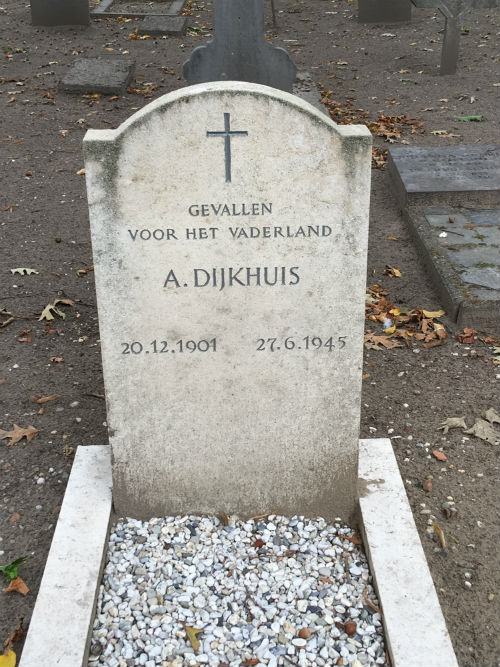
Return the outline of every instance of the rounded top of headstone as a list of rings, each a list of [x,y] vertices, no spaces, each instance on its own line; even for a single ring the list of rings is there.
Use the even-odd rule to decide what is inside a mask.
[[[134,114],[117,128],[112,130],[88,130],[83,141],[115,141],[123,133],[135,126],[140,126],[152,113],[165,112],[179,104],[188,104],[194,99],[206,98],[207,102],[211,99],[229,98],[237,96],[273,101],[300,112],[308,116],[310,120],[329,126],[342,138],[364,137],[371,142],[371,133],[365,125],[339,125],[335,123],[326,115],[304,100],[297,96],[268,86],[253,83],[236,81],[219,81],[192,85],[166,94],[153,101]]]

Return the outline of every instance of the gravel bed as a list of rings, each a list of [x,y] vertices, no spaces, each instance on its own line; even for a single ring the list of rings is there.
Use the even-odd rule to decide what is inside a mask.
[[[329,524],[324,520],[270,515],[245,521],[194,516],[155,518],[145,522],[130,519],[120,520],[111,532],[108,555],[93,628],[89,666],[126,667],[174,667],[202,665],[220,667],[297,665],[301,667],[342,665],[352,667],[387,665],[382,624],[366,558],[351,528],[340,523]]]

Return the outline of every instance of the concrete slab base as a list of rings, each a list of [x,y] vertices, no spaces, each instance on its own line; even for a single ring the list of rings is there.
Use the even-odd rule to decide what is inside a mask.
[[[364,538],[364,545],[381,604],[387,642],[393,667],[458,667],[451,643],[389,439],[360,440],[359,474],[361,527]],[[109,447],[93,446],[78,449],[31,621],[19,667],[36,667],[52,665],[59,667],[87,667],[88,649],[97,592],[101,581],[103,561],[106,553],[111,509],[111,459]]]
[[[146,16],[138,27],[139,34],[148,34],[152,36],[173,35],[184,35],[186,31],[188,19],[184,16]]]
[[[108,59],[92,58],[80,58],[73,64],[59,83],[58,90],[73,93],[99,93],[113,95],[120,95],[124,93],[132,78],[135,67],[135,62],[129,59],[112,58]]]

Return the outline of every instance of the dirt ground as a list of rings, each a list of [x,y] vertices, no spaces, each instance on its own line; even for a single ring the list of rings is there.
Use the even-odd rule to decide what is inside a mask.
[[[214,3],[192,1],[188,36],[131,40],[137,21],[93,20],[89,28],[43,28],[31,26],[28,3],[4,0],[0,9],[0,240],[0,308],[14,314],[14,320],[0,328],[0,428],[10,432],[14,424],[40,430],[33,439],[8,446],[9,439],[0,440],[0,565],[28,554],[19,572],[31,590],[25,597],[16,592],[0,595],[0,640],[7,636],[22,616],[29,622],[76,447],[108,442],[88,217],[81,146],[87,128],[114,128],[154,98],[185,85],[180,72],[192,49],[211,37]],[[440,346],[428,348],[414,337],[402,348],[366,350],[360,436],[390,436],[452,639],[461,667],[494,667],[499,663],[499,497],[498,447],[454,427],[446,434],[438,428],[447,417],[464,417],[469,428],[488,407],[498,408],[499,367],[494,364],[495,331],[480,332],[474,343],[463,343],[446,315],[440,319],[449,335]],[[414,10],[411,23],[387,25],[361,25],[356,21],[357,3],[343,0],[276,0],[278,28],[272,28],[270,5],[266,1],[266,29],[273,44],[287,48],[300,70],[311,72],[337,119],[360,118],[374,123],[374,143],[382,157],[390,139],[413,146],[498,143],[498,14],[491,9],[464,15],[458,74],[440,78],[438,69],[444,19],[432,10]],[[379,285],[395,308],[439,310],[439,299],[410,238],[382,167],[373,169],[367,286]],[[136,74],[128,93],[118,97],[58,93],[57,83],[77,57],[123,57],[136,60]],[[432,515],[447,539],[447,556],[443,555],[439,540],[426,534]],[[46,306],[58,299],[71,299],[75,305],[58,303],[54,320],[37,320]],[[441,506],[452,498],[457,511],[448,519]],[[459,116],[482,115],[481,122],[460,122]],[[448,460],[439,462],[430,452],[441,447]],[[367,319],[367,329],[380,334],[382,325]],[[31,275],[11,274],[13,268],[36,269]],[[55,395],[59,397],[42,404],[36,399]],[[432,490],[428,489],[427,475],[433,475]],[[399,268],[400,277],[387,269]]]

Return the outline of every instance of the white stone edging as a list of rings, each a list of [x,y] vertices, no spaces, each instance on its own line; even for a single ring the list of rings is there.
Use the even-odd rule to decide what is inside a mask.
[[[382,609],[386,640],[389,650],[393,667],[459,667],[452,645],[399,471],[390,440],[386,439],[360,439],[359,458],[360,508],[362,517],[364,545]]]
[[[91,628],[106,550],[112,503],[111,491],[112,487],[110,450],[109,446],[87,446],[78,448],[62,505],[24,647],[19,667],[83,667],[91,634]]]
[[[456,659],[391,445],[388,439],[360,439],[359,462],[360,503],[364,544],[382,609],[385,633],[393,667],[459,667]],[[111,460],[109,446],[88,446],[78,448],[31,621],[19,667],[86,667],[92,623],[106,549],[112,504],[111,491]]]

